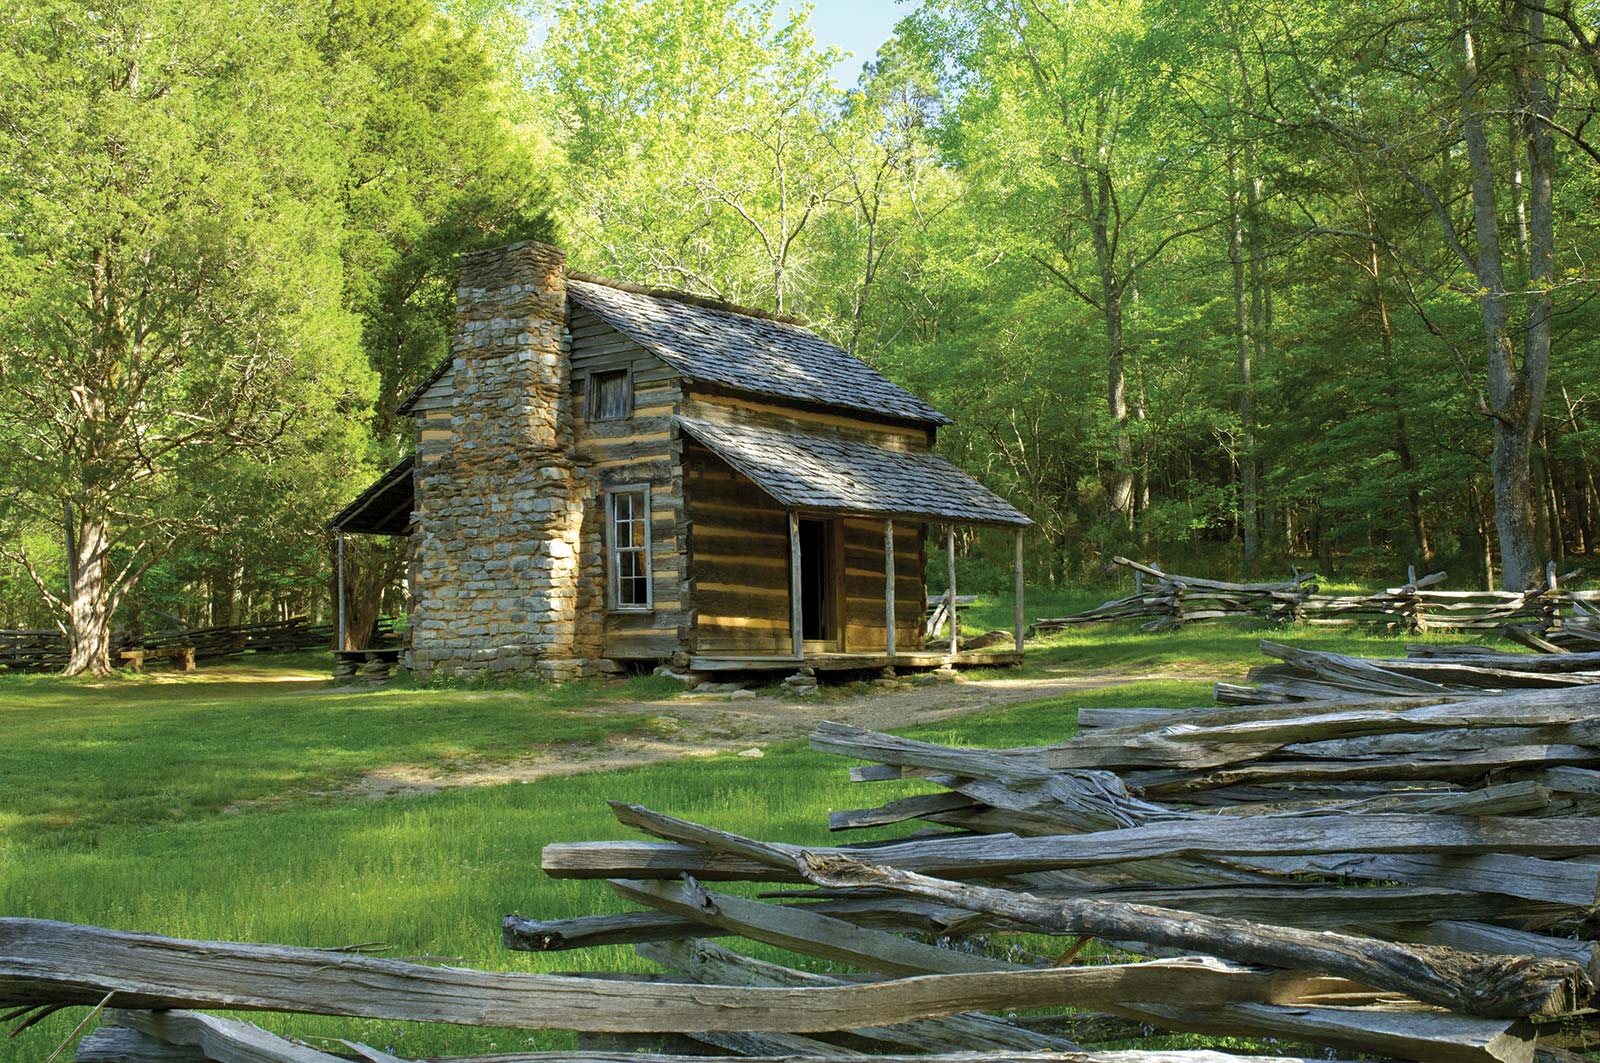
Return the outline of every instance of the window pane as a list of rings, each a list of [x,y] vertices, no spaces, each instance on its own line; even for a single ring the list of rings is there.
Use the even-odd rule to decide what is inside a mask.
[[[615,604],[620,607],[650,608],[648,544],[648,491],[638,490],[611,494],[612,525],[611,530],[612,559],[611,576]]]

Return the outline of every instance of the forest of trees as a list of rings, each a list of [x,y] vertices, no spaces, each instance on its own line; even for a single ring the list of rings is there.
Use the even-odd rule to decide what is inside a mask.
[[[267,618],[329,609],[327,516],[402,454],[410,436],[392,408],[447,350],[455,256],[528,236],[561,243],[576,268],[795,313],[956,418],[941,449],[1038,520],[1030,555],[1037,582],[1095,582],[1122,551],[1220,573],[1308,568],[1393,579],[1409,564],[1450,571],[1455,586],[1529,586],[1546,563],[1593,555],[1600,530],[1600,343],[1596,343],[1600,186],[1600,7],[1571,0],[923,0],[850,86],[831,79],[839,53],[815,43],[803,8],[761,0],[385,0],[224,0],[198,8],[172,0],[42,1],[14,7],[0,52],[0,626],[69,625],[78,667],[97,667],[106,630]],[[401,572],[398,548],[360,543],[352,594],[371,600]]]

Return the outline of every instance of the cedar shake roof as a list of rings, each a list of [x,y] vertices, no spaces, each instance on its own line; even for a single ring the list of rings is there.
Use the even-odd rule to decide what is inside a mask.
[[[951,423],[949,419],[854,356],[790,320],[708,305],[569,277],[568,297],[667,363],[686,379],[756,394],[853,410],[909,422],[938,425]]]
[[[1029,525],[1030,519],[955,466],[928,450],[893,450],[854,436],[744,425],[731,425],[680,416],[674,419],[689,436],[696,439],[786,507],[944,522]]]

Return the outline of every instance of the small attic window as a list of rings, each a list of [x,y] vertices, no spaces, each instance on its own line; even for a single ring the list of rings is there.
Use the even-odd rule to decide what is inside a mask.
[[[626,419],[632,414],[632,390],[630,373],[626,370],[591,373],[588,408],[590,421],[600,421]]]

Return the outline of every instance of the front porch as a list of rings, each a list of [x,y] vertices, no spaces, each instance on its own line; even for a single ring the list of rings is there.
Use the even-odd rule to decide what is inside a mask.
[[[757,573],[744,558],[697,549],[707,527],[718,544],[758,533],[766,563],[742,599],[760,607],[760,638],[697,640],[689,652],[693,671],[773,671],[802,668],[835,672],[1017,665],[1023,653],[1023,532],[1030,520],[934,453],[887,437],[879,439],[817,429],[721,423],[680,416],[674,419],[691,443],[686,452],[692,537],[690,579],[701,595],[698,624],[713,616],[719,627],[752,621],[725,618],[706,606],[705,590],[719,593]],[[961,645],[954,551],[958,526],[1004,529],[1012,540],[1015,605],[1009,652]],[[948,580],[943,606],[936,615],[948,632],[941,646],[925,646],[937,633],[925,618],[924,540],[930,525],[942,528]]]
[[[943,651],[884,653],[843,653],[827,652],[807,653],[801,656],[692,656],[688,668],[694,672],[788,671],[805,665],[819,673],[879,670],[889,667],[910,670],[926,670],[949,666],[959,668],[982,667],[1011,667],[1021,663],[1023,656],[1021,650],[965,651],[952,655]]]

